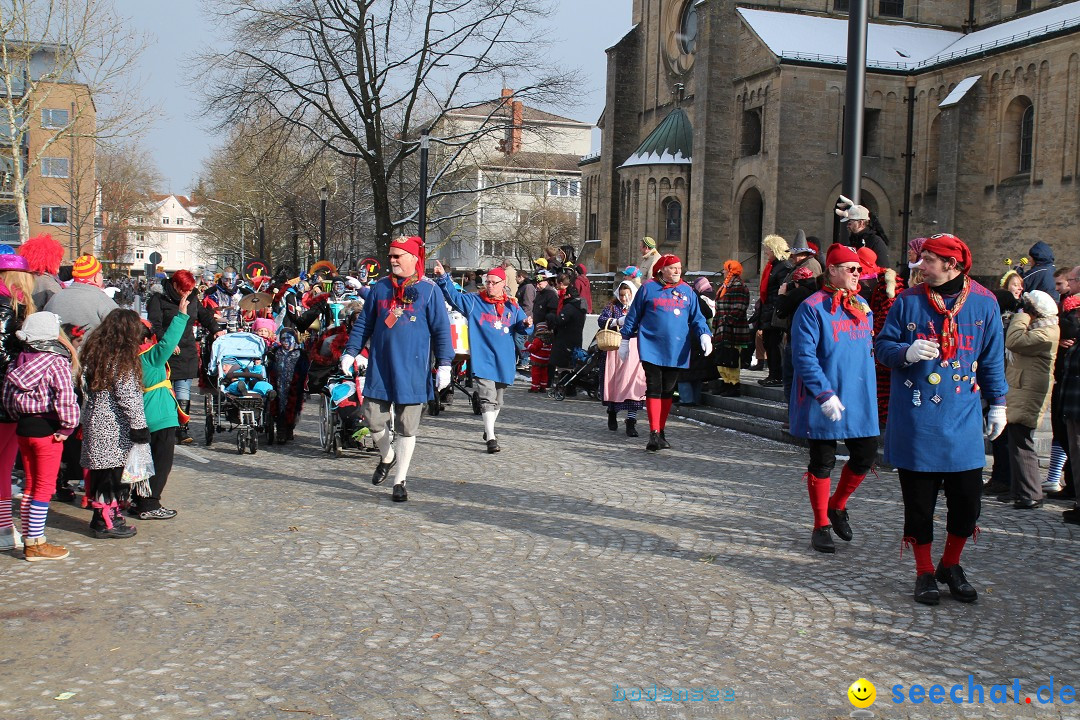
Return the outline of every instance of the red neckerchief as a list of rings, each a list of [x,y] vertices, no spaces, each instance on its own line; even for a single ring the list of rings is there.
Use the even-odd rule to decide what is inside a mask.
[[[558,290],[558,298],[557,313],[561,312],[564,303],[564,299],[566,294],[566,288],[562,288]]]
[[[950,310],[946,308],[942,295],[935,291],[928,283],[924,283],[929,303],[934,310],[944,317],[941,335],[939,339],[941,350],[941,357],[943,361],[952,360],[956,355],[959,344],[958,328],[956,318],[968,298],[970,291],[970,278],[965,275],[962,288]]]
[[[400,306],[404,306],[408,304],[405,298],[405,289],[419,281],[419,275],[415,275],[408,279],[402,281],[395,275],[391,274],[390,276],[394,291],[393,304],[395,307]]]
[[[501,320],[504,314],[506,304],[508,300],[507,296],[504,294],[498,298],[494,298],[488,294],[487,290],[483,289],[478,293],[480,298],[485,302],[494,305],[499,319]]]
[[[848,290],[837,288],[827,283],[823,290],[830,295],[832,299],[832,305],[831,312],[835,313],[841,304],[847,312],[861,324],[868,318],[859,299],[859,286],[854,290]]]
[[[1072,295],[1065,298],[1062,305],[1062,312],[1066,313],[1070,312],[1080,306],[1080,293],[1075,295]]]
[[[760,283],[760,301],[764,304],[767,298],[768,290],[768,281],[770,276],[774,261],[770,260],[766,264],[763,271]]]

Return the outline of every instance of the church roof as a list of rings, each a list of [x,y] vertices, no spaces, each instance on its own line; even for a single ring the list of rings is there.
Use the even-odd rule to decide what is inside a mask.
[[[946,63],[999,48],[1028,42],[1050,33],[1080,28],[1080,2],[1071,2],[965,34],[933,27],[875,22],[869,22],[867,42],[867,67],[881,70],[912,71]],[[738,12],[767,47],[781,59],[846,66],[848,19],[779,11],[739,8]]]
[[[693,129],[687,113],[681,107],[676,107],[668,115],[646,138],[635,152],[625,161],[621,167],[644,165],[671,164],[691,164]]]

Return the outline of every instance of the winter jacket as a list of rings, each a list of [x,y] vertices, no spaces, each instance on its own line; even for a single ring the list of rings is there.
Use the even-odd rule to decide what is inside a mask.
[[[8,368],[3,389],[3,404],[9,416],[18,423],[17,434],[30,437],[45,437],[56,432],[69,437],[79,425],[80,413],[75,393],[70,357],[66,348],[56,341],[37,343],[19,355],[14,364]]]
[[[1080,344],[1075,344],[1070,348],[1062,351],[1059,355],[1064,357],[1061,367],[1061,375],[1057,387],[1059,394],[1061,416],[1080,423]]]
[[[531,282],[526,282],[519,286],[515,294],[516,299],[523,312],[531,318],[533,310],[533,305],[537,294],[537,290],[535,284]]]
[[[789,405],[790,432],[792,436],[819,440],[876,437],[879,433],[872,339],[873,318],[868,306],[858,297],[867,316],[860,322],[841,305],[834,310],[831,296],[824,291],[817,291],[798,307],[791,326],[791,343],[794,374]],[[845,408],[840,421],[834,422],[825,417],[820,406],[833,396],[838,397]]]
[[[517,353],[514,334],[526,334],[525,321],[527,317],[514,300],[507,297],[501,316],[497,314],[496,305],[485,301],[478,293],[464,293],[456,289],[450,276],[444,273],[435,279],[447,302],[466,317],[469,326],[470,356],[471,369],[476,377],[491,380],[509,385],[513,384],[516,373]]]
[[[180,353],[169,359],[172,380],[192,379],[198,377],[199,361],[194,329],[196,319],[208,332],[214,331],[216,327],[213,310],[202,305],[198,299],[198,291],[193,289],[188,296],[191,319],[184,330],[178,345]],[[157,338],[163,339],[172,321],[179,313],[179,296],[170,279],[163,282],[162,292],[151,295],[147,303],[147,318]]]
[[[54,295],[42,309],[57,314],[61,319],[61,323],[83,328],[87,334],[93,331],[109,313],[119,307],[101,288],[85,283],[75,282]]]
[[[83,411],[83,439],[81,461],[82,467],[93,470],[123,468],[133,443],[130,437],[132,430],[147,430],[147,424],[143,402],[142,382],[134,375],[128,375],[117,380],[113,387],[102,391],[92,391],[87,393]]]
[[[640,284],[644,284],[653,279],[653,267],[658,259],[662,256],[656,249],[649,249],[638,261],[637,266],[641,273],[641,279]]]
[[[1058,317],[1032,319],[1032,315],[1022,312],[1013,315],[1005,337],[1005,347],[1008,352],[1006,368],[1006,377],[1009,387],[1007,395],[1007,423],[1037,428],[1049,402],[1052,382],[1052,372],[1058,347],[1059,336]]]
[[[64,289],[58,278],[50,274],[35,274],[34,289],[32,295],[35,307],[39,309],[43,309],[55,294]]]
[[[714,344],[718,346],[745,347],[752,343],[753,336],[748,319],[749,290],[738,275],[731,282],[722,298],[718,290],[716,300],[716,310],[714,318],[714,327],[715,331]]]
[[[698,344],[701,334],[709,334],[708,324],[701,312],[696,293],[684,281],[672,286],[666,286],[656,280],[650,280],[644,284],[635,296],[622,329],[622,335],[626,340],[638,336],[640,360],[660,366],[686,369],[689,365],[692,344]]]
[[[570,368],[574,366],[573,356],[574,350],[582,348],[582,341],[586,316],[586,308],[584,300],[567,288],[567,292],[557,313],[549,316],[547,321],[554,334],[550,359],[550,365],[557,368]]]
[[[17,315],[11,303],[10,291],[0,281],[0,387],[2,387],[4,378],[9,368],[15,361],[23,348],[23,344],[15,335],[25,317],[25,306],[21,306]],[[8,414],[2,403],[0,403],[0,422],[11,422],[14,420]]]
[[[780,296],[778,287],[771,323],[771,327],[789,330],[794,313],[799,304],[784,303],[785,297],[793,292],[795,287],[794,272],[801,267],[808,267],[814,275],[808,286],[812,288],[810,293],[806,293],[798,300],[800,302],[817,290],[817,279],[822,273],[821,265],[815,256],[811,255],[794,264],[784,278],[780,284],[788,286],[785,294]],[[781,305],[786,305],[785,309],[781,310]]]
[[[579,296],[583,301],[588,314],[593,313],[593,306],[591,284],[587,276],[587,270],[583,264],[576,264],[575,269],[578,273],[574,280],[574,284],[578,291]]]
[[[909,288],[897,297],[875,342],[876,361],[892,369],[888,421],[885,432],[885,461],[895,467],[922,472],[956,472],[981,468],[985,465],[982,402],[984,398],[991,404],[1004,405],[1007,388],[1004,371],[1004,340],[996,297],[972,279],[969,296],[957,317],[960,338],[955,361],[942,366],[939,359],[907,363],[905,355],[913,340],[938,335],[942,328],[942,316],[931,307],[925,283]],[[956,295],[943,297],[946,308],[952,308]]]
[[[817,277],[790,282],[785,293],[777,295],[774,305],[772,323],[772,327],[786,329],[790,335],[790,327],[792,320],[800,305],[819,290]]]
[[[549,285],[549,286],[543,289],[538,289],[534,301],[532,315],[535,327],[545,322],[550,328],[552,320],[558,312],[558,304],[559,302],[557,290]]]
[[[873,251],[877,257],[877,265],[882,268],[892,268],[893,266],[888,247],[882,238],[869,228],[858,234],[850,234],[846,244],[857,250],[862,247],[866,247]]]
[[[1038,241],[1028,251],[1033,264],[1031,268],[1022,273],[1024,291],[1041,290],[1046,292],[1057,302],[1061,299],[1056,289],[1053,276],[1056,270],[1055,265],[1055,259],[1052,249],[1044,242]]]
[[[792,265],[788,259],[783,261],[773,261],[768,274],[764,279],[764,286],[761,293],[762,301],[758,315],[758,329],[773,328],[772,321],[775,309],[775,305],[779,292],[779,288],[783,281],[792,271]]]
[[[174,356],[173,352],[188,329],[189,316],[177,312],[173,317],[166,331],[159,341],[141,354],[144,411],[148,428],[152,432],[179,426],[177,402],[172,390],[171,373],[167,374],[166,365],[171,372],[173,361],[180,356]]]
[[[454,356],[451,340],[449,316],[441,293],[431,278],[423,277],[405,289],[406,304],[392,326],[387,326],[387,318],[391,317],[395,291],[390,276],[379,280],[370,292],[362,310],[351,331],[345,349],[346,354],[355,356],[370,342],[364,397],[402,405],[423,403],[435,398],[431,372],[433,354],[437,365],[450,365]]]

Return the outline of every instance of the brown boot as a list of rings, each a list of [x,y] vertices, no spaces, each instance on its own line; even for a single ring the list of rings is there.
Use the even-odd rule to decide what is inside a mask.
[[[30,562],[42,560],[56,560],[63,559],[69,556],[69,552],[67,548],[62,546],[50,544],[46,542],[44,537],[27,540],[24,545],[24,555],[26,560]]]

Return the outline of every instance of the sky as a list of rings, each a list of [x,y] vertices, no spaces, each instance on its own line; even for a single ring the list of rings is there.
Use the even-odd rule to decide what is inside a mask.
[[[202,13],[200,0],[175,0],[169,3],[144,0],[114,0],[119,13],[150,39],[136,69],[146,101],[160,108],[160,115],[144,141],[167,185],[161,192],[182,194],[189,191],[205,160],[220,140],[200,117],[198,89],[192,85],[187,72],[187,57],[219,42],[211,22]],[[579,69],[586,81],[574,106],[560,109],[559,113],[584,122],[595,123],[603,110],[606,69],[605,49],[615,44],[630,28],[632,0],[555,0],[556,12],[551,18],[552,56],[565,66]],[[500,88],[492,87],[492,97],[498,96]],[[594,131],[594,147],[598,141],[598,131]]]

